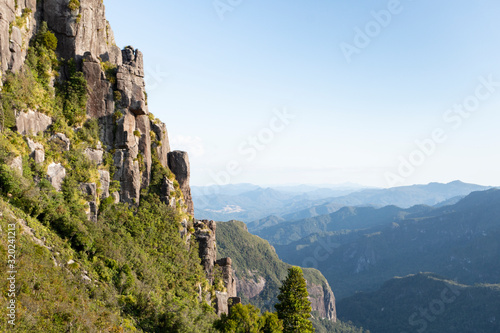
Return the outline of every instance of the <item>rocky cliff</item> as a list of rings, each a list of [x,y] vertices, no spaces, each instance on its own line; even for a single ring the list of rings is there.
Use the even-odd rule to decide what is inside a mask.
[[[30,157],[44,172],[47,179],[57,191],[62,191],[70,164],[61,153],[70,151],[75,144],[85,160],[82,165],[90,166],[84,178],[92,181],[80,181],[77,185],[78,190],[87,203],[86,213],[89,221],[98,222],[100,204],[104,200],[127,204],[131,207],[137,207],[143,194],[153,191],[181,217],[180,233],[188,246],[193,239],[198,242],[199,253],[208,282],[208,288],[200,291],[200,298],[213,304],[218,314],[227,313],[230,305],[238,303],[230,258],[216,261],[215,221],[195,221],[190,186],[190,166],[188,154],[182,151],[171,151],[166,125],[149,113],[144,76],[143,54],[129,45],[122,50],[116,46],[111,28],[105,17],[103,0],[1,0],[0,5],[0,66],[2,77],[16,75],[23,78],[35,71],[47,77],[43,90],[57,103],[58,94],[63,96],[62,113],[71,128],[65,128],[55,111],[41,107],[37,102],[30,106],[8,101],[15,121],[8,127],[23,136],[30,151]],[[74,106],[69,115],[64,113],[65,106],[79,88],[83,88],[83,117],[77,119],[78,108]],[[87,132],[92,132],[92,124],[97,124],[98,138],[91,144],[81,142],[83,137],[89,140]],[[22,171],[24,158],[20,156],[13,159],[10,167]],[[37,57],[52,58],[42,70]],[[72,80],[79,75],[80,80],[73,86]],[[51,157],[46,160],[46,151]],[[2,109],[2,119],[6,118]]]
[[[244,222],[231,221],[217,224],[217,252],[220,257],[231,257],[231,266],[234,271],[233,276],[235,280],[237,295],[244,300],[264,310],[274,311],[274,305],[277,301],[277,296],[282,282],[286,277],[288,268],[291,266],[280,260],[273,248],[267,241],[249,233]],[[304,273],[314,318],[323,318],[335,322],[337,318],[336,313],[335,297],[330,286],[325,278],[319,271],[312,269],[304,269]]]
[[[228,313],[231,304],[236,304],[242,301],[237,295],[237,287],[235,279],[233,276],[232,259],[227,257],[217,260],[216,241],[216,223],[213,221],[203,220],[201,221],[196,221],[194,225],[195,229],[195,236],[199,245],[199,255],[209,283],[213,285],[217,288],[220,284],[224,286],[223,291],[215,291],[215,302],[214,306],[217,314]]]
[[[174,208],[179,207],[189,215],[193,215],[193,206],[189,185],[189,162],[187,153],[177,151],[171,152],[165,124],[152,116],[149,112],[146,97],[144,75],[143,54],[129,46],[121,50],[115,43],[112,30],[105,17],[105,9],[102,0],[47,0],[43,1],[27,0],[5,0],[0,3],[0,66],[2,74],[19,71],[25,62],[29,46],[42,22],[46,22],[49,30],[53,32],[57,39],[57,47],[56,52],[59,59],[73,59],[77,70],[82,72],[87,84],[87,98],[86,115],[88,119],[97,119],[99,123],[101,146],[88,154],[94,157],[108,153],[112,155],[115,169],[111,177],[120,183],[120,190],[110,194],[118,201],[131,204],[139,204],[141,190],[149,187],[154,159],[158,161],[162,167],[171,169],[177,181],[165,177],[162,195],[163,200]],[[16,110],[16,129],[22,135],[46,131],[55,120],[36,109],[32,110]],[[52,73],[52,81],[68,79],[69,74],[69,66],[63,63],[58,74]],[[98,164],[102,162],[102,158],[92,158]]]

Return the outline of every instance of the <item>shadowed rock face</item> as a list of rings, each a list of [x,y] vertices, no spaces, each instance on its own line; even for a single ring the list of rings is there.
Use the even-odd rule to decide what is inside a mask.
[[[187,211],[189,214],[194,215],[194,208],[189,184],[190,178],[190,167],[188,155],[186,152],[178,151],[173,151],[168,154],[168,166],[170,170],[174,173],[179,184],[184,197],[184,200],[187,206]]]
[[[213,273],[214,267],[216,260],[216,223],[213,221],[204,220],[202,221],[196,221],[194,225],[195,231],[195,236],[198,242],[199,246],[199,257],[201,258],[203,267],[207,277],[210,283],[213,283]]]
[[[335,298],[332,290],[328,287],[324,285],[308,284],[307,288],[309,293],[309,298],[311,302],[311,306],[318,314],[320,318],[325,318],[335,322],[337,317],[336,313]]]

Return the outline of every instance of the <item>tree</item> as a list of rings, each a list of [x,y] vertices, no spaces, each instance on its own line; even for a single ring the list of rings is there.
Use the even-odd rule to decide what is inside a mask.
[[[261,328],[259,332],[266,333],[282,333],[283,331],[283,324],[282,320],[279,319],[276,313],[266,312],[259,318]]]
[[[250,304],[245,305],[237,304],[232,307],[229,315],[223,314],[221,315],[221,319],[216,322],[215,326],[220,332],[229,333],[259,333],[260,331],[259,318],[260,310],[254,306]]]
[[[310,320],[311,314],[311,304],[308,298],[308,293],[305,278],[304,280],[302,269],[298,267],[293,267],[289,269],[287,278],[284,281],[278,296],[279,303],[275,305],[277,312],[278,318],[283,321],[283,333],[306,333],[315,331]]]
[[[256,307],[250,304],[245,305],[237,304],[231,308],[229,315],[222,314],[220,319],[214,323],[214,328],[223,333],[283,333],[283,324],[276,314],[274,313],[267,312],[260,316],[260,310]]]

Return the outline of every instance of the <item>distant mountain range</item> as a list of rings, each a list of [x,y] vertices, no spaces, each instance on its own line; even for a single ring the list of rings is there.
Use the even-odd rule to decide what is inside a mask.
[[[327,230],[316,233],[286,245],[275,245],[276,250],[282,260],[289,263],[318,268],[328,280],[338,298],[351,296],[358,291],[374,291],[386,281],[395,276],[402,276],[423,271],[436,273],[464,284],[487,283],[500,283],[500,262],[498,258],[500,248],[500,189],[491,190],[472,193],[454,205],[437,208],[418,206],[408,209],[401,209],[391,206],[379,209],[367,208],[363,209],[351,208],[340,210],[336,219],[327,222],[321,227]]]
[[[342,185],[336,188],[305,185],[291,186],[267,187],[261,187],[250,184],[239,184],[235,185],[214,186],[202,187],[192,186],[192,194],[195,207],[195,217],[201,219],[212,219],[218,221],[239,220],[244,222],[248,222],[256,220],[272,215],[284,215],[290,212],[303,210],[324,203],[327,198],[342,196],[352,193],[361,189],[362,187],[354,185],[346,186],[348,185]]]
[[[239,220],[247,223],[251,231],[267,226],[287,221],[292,221],[332,213],[346,206],[366,206],[381,207],[389,205],[394,205],[404,209],[415,205],[422,204],[433,206],[449,200],[457,200],[473,192],[489,189],[489,187],[455,181],[447,184],[433,183],[426,185],[417,185],[384,189],[365,188],[354,184],[347,184],[334,187],[330,185],[320,186],[313,186],[305,185],[269,187],[265,188],[250,184],[244,184],[203,187],[192,186],[192,193],[195,206],[195,217],[202,219],[212,219],[218,221]]]

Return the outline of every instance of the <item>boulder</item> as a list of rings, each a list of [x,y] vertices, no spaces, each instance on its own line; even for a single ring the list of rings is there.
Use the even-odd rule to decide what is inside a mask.
[[[36,134],[46,131],[48,127],[52,124],[52,118],[48,116],[41,113],[30,110],[27,112],[19,112],[16,116],[16,124],[17,132],[22,135]]]
[[[103,156],[104,152],[103,149],[98,149],[86,148],[84,152],[85,156],[91,161],[97,165],[101,165],[103,162]]]
[[[188,155],[186,152],[180,151],[173,151],[168,154],[168,166],[170,170],[174,173],[179,184],[184,197],[184,201],[187,206],[187,213],[194,216],[194,209],[189,182],[190,180],[190,167]]]
[[[120,202],[120,196],[119,192],[115,192],[111,193],[112,198],[113,196],[114,202],[116,204]]]
[[[35,142],[29,138],[26,138],[27,143],[29,148],[31,152],[29,156],[38,164],[43,163],[45,160],[45,152],[44,147],[42,144]]]
[[[47,171],[47,177],[49,181],[50,181],[52,185],[57,191],[61,191],[61,187],[64,179],[66,175],[66,171],[64,167],[59,163],[52,163],[48,166]]]
[[[61,150],[65,151],[69,151],[70,149],[71,142],[70,142],[69,138],[67,138],[65,134],[61,133],[55,133],[54,136],[53,134],[49,140],[49,141],[53,142],[59,146]]]

